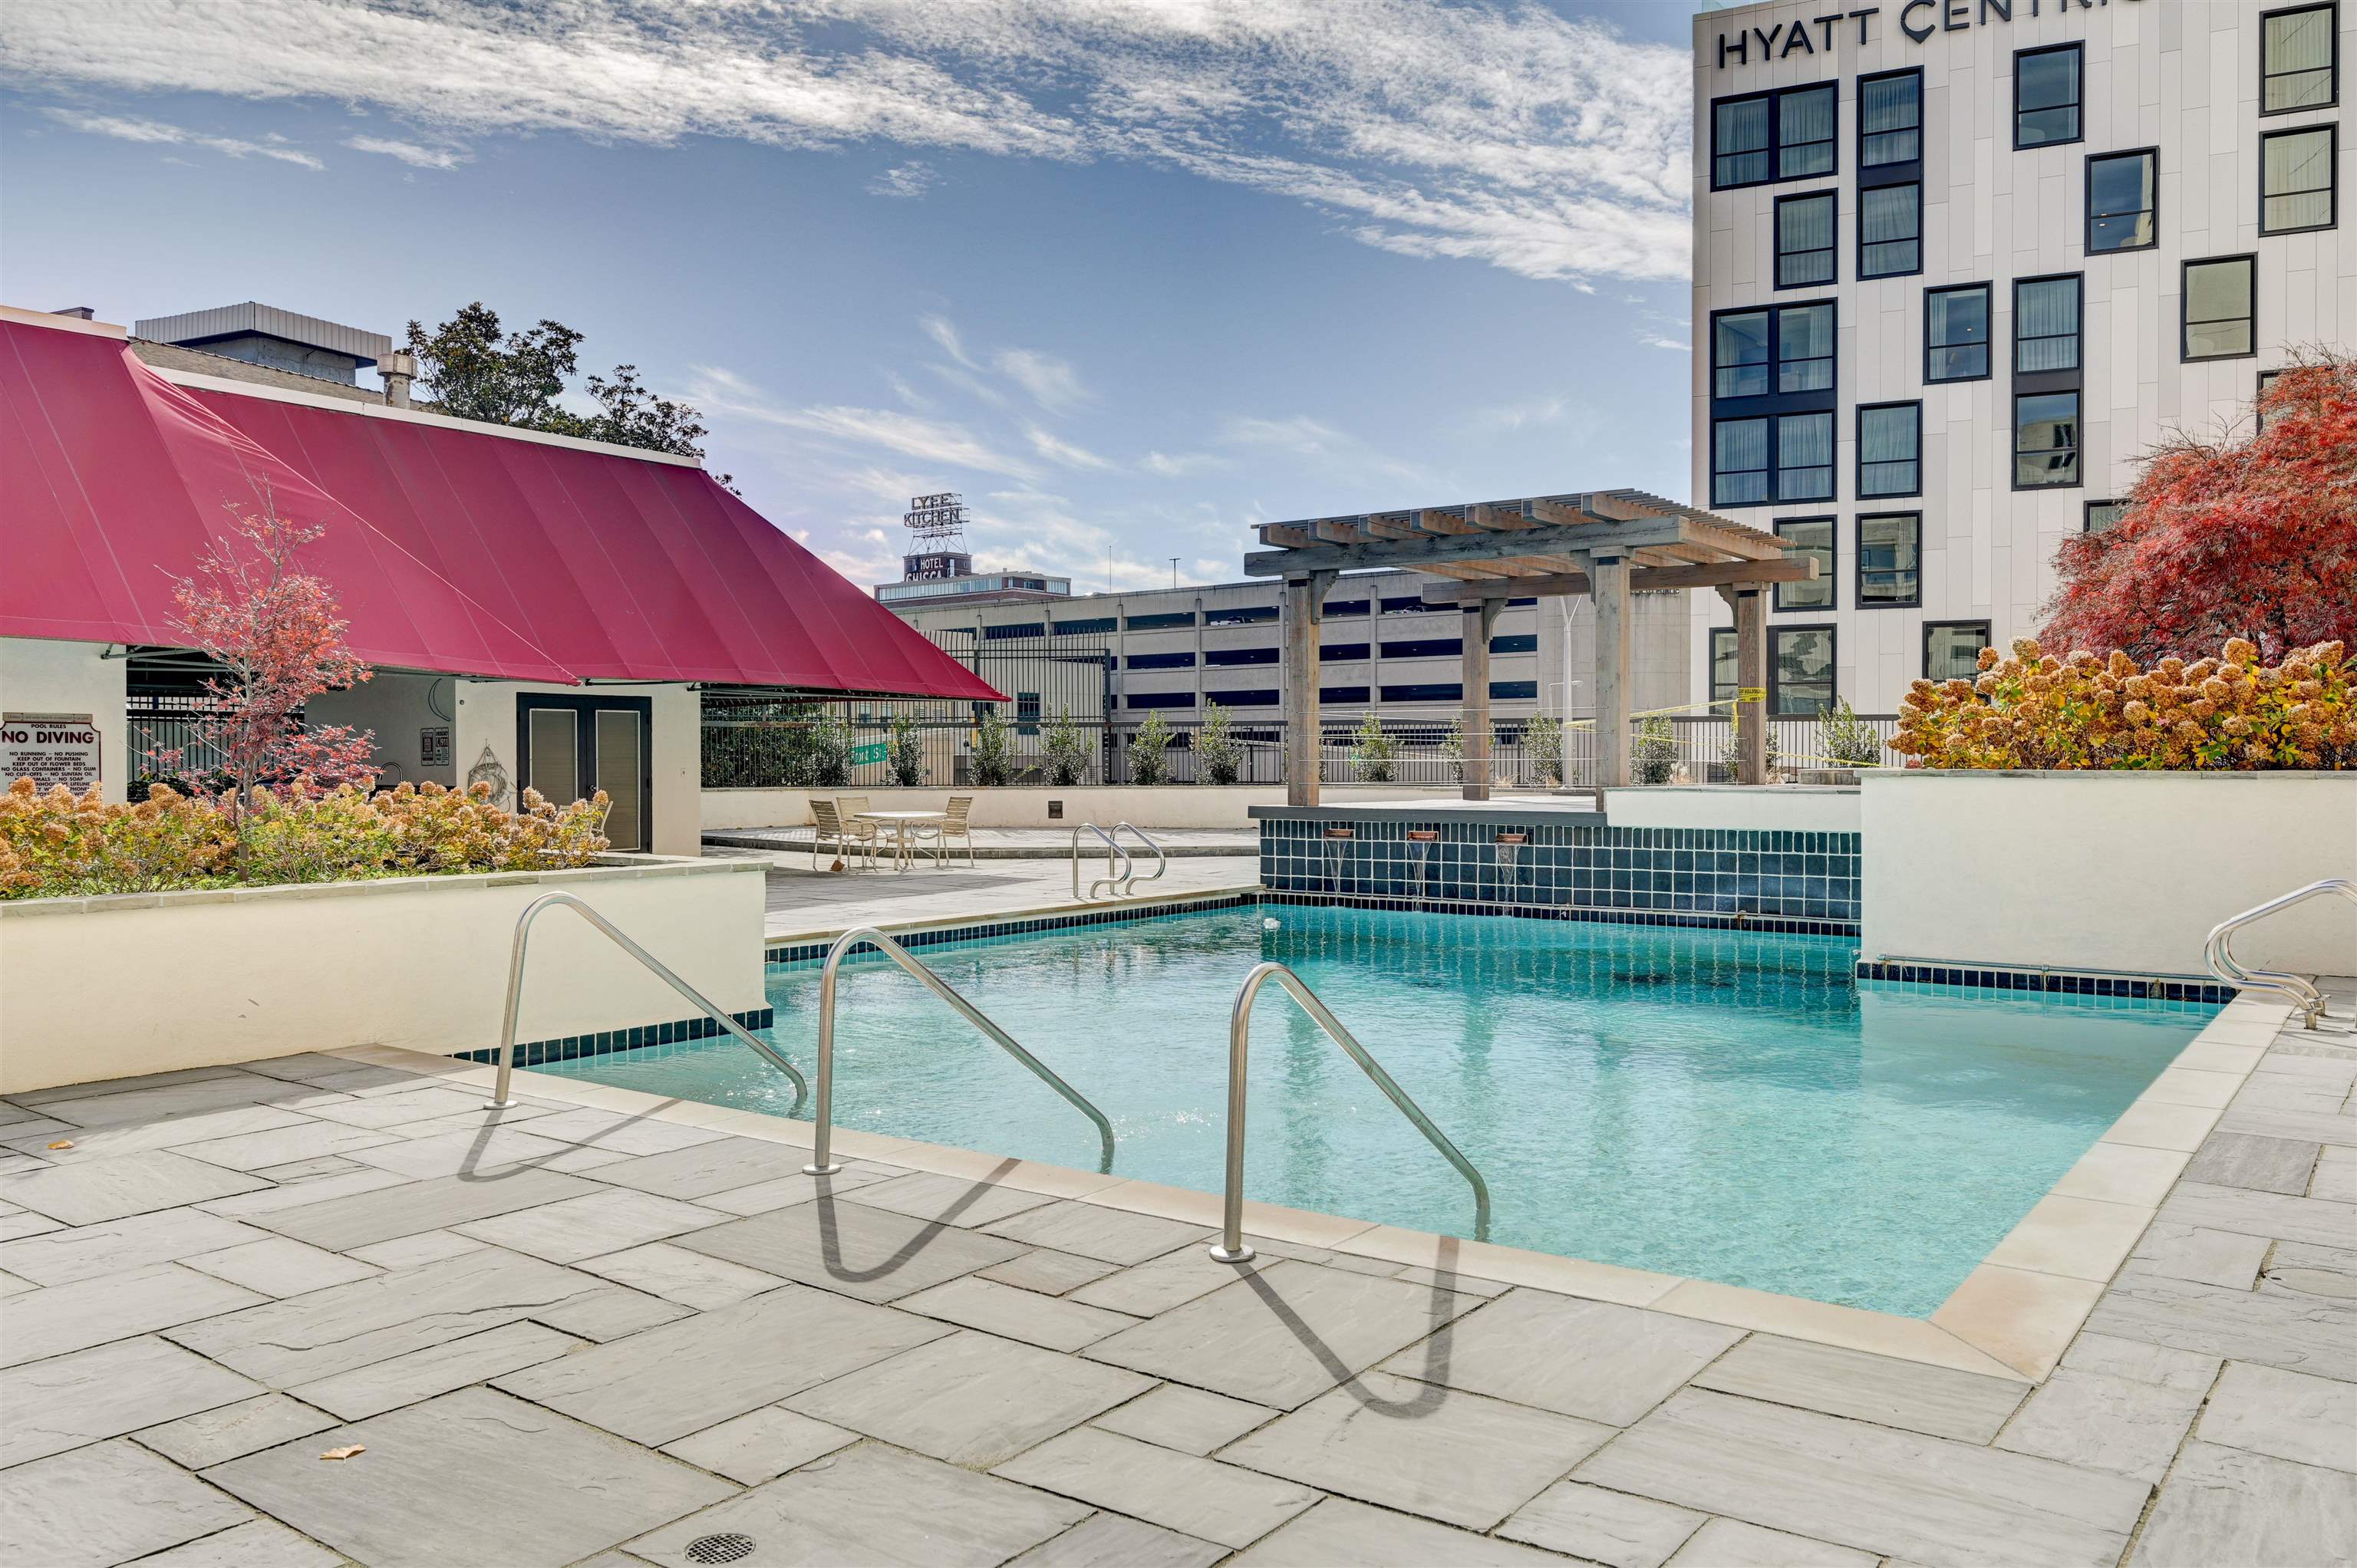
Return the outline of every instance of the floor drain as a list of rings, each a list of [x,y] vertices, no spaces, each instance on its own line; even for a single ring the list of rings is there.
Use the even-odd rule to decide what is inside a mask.
[[[754,1539],[741,1533],[729,1532],[703,1536],[691,1541],[683,1550],[687,1561],[700,1564],[724,1564],[740,1562],[752,1554],[756,1545]]]

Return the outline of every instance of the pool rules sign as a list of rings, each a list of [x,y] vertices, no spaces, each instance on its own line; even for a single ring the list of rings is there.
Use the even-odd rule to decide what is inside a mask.
[[[91,715],[27,714],[0,714],[0,788],[20,778],[30,778],[43,792],[59,783],[80,795],[101,778],[101,736]]]

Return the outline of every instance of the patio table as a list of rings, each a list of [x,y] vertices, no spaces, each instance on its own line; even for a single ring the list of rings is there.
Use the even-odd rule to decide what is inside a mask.
[[[878,811],[855,813],[855,820],[874,822],[894,832],[896,870],[906,872],[910,862],[910,830],[918,824],[947,822],[947,812],[933,811]]]

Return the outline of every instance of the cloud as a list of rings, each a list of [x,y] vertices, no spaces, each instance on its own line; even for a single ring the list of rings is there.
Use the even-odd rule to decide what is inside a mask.
[[[1388,481],[1428,485],[1437,482],[1431,472],[1420,466],[1388,455],[1346,433],[1304,414],[1282,420],[1232,414],[1222,424],[1221,439],[1226,445],[1276,449],[1295,457],[1312,460],[1321,469],[1356,480],[1377,476]]]
[[[1180,478],[1227,466],[1224,460],[1206,454],[1167,455],[1159,451],[1150,451],[1138,462],[1141,468],[1160,477],[1171,478]]]
[[[937,315],[929,315],[920,318],[920,328],[961,366],[971,371],[982,368],[966,353],[957,329],[946,317]]]
[[[1689,352],[1690,345],[1685,341],[1657,335],[1642,335],[1638,340],[1644,346],[1681,353]]]
[[[1536,278],[1670,280],[1685,275],[1688,244],[1690,61],[1681,47],[1631,43],[1610,27],[1522,0],[725,0],[677,9],[615,0],[535,6],[424,0],[386,7],[354,0],[211,0],[202,6],[141,0],[15,0],[0,13],[0,54],[16,79],[148,91],[207,91],[259,100],[320,99],[378,107],[435,127],[476,134],[554,133],[658,144],[706,135],[797,148],[875,144],[911,153],[896,175],[938,149],[1040,160],[1146,162],[1309,205],[1357,241],[1405,256],[1468,259]]]
[[[237,158],[254,156],[322,171],[327,166],[317,156],[282,145],[269,145],[236,138],[200,134],[174,124],[142,118],[101,114],[59,108],[47,108],[42,112],[52,120],[72,130],[131,142],[200,147]],[[272,136],[270,143],[284,143],[284,137]]]
[[[1003,349],[994,358],[997,370],[1022,388],[1045,409],[1059,413],[1066,412],[1090,399],[1073,367],[1067,362],[1030,349]]]
[[[1558,423],[1573,406],[1563,396],[1545,395],[1518,403],[1501,405],[1474,411],[1468,422],[1472,428],[1491,433],[1515,433],[1529,427]]]
[[[405,141],[367,136],[352,136],[342,145],[356,151],[389,156],[418,168],[447,171],[471,160],[471,156],[462,149],[429,147]]]
[[[687,398],[707,414],[749,421],[802,432],[839,444],[880,447],[945,467],[957,467],[1027,479],[1036,472],[1029,464],[996,452],[958,424],[925,419],[903,412],[840,405],[793,406],[777,403],[735,373],[717,367],[696,366]]]
[[[1093,453],[1062,440],[1036,424],[1027,427],[1027,435],[1035,451],[1047,459],[1065,467],[1079,469],[1113,470],[1117,465]]]
[[[884,170],[868,181],[866,188],[871,194],[891,198],[905,199],[920,199],[939,181],[939,174],[923,160],[914,160]]]

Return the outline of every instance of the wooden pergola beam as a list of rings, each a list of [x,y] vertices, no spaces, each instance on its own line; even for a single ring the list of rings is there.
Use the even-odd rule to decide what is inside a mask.
[[[1243,565],[1247,576],[1293,576],[1317,571],[1363,569],[1386,566],[1415,570],[1426,562],[1478,562],[1610,548],[1623,552],[1679,542],[1691,524],[1674,517],[1630,522],[1591,523],[1575,529],[1542,524],[1504,536],[1484,530],[1408,540],[1374,540],[1353,544],[1322,543],[1246,553]],[[1273,543],[1277,524],[1263,530]]]
[[[1630,574],[1630,590],[1634,593],[1727,585],[1760,586],[1777,583],[1815,581],[1819,565],[1813,556],[1773,562],[1725,562],[1704,564],[1640,568]],[[1580,596],[1589,593],[1592,585],[1585,573],[1576,571],[1497,581],[1425,584],[1420,591],[1426,604],[1465,604],[1502,597]]]

